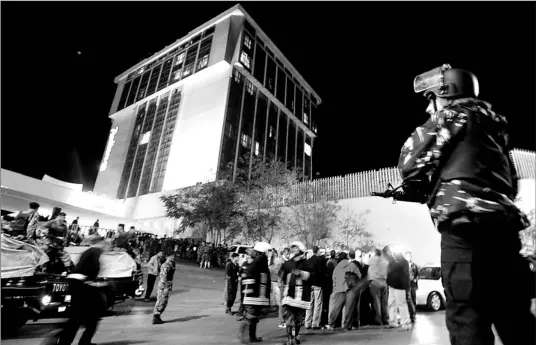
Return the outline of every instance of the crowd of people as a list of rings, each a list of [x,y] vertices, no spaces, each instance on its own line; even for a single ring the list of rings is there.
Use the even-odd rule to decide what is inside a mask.
[[[302,242],[294,242],[279,252],[266,243],[260,242],[247,251],[247,260],[239,267],[238,262],[238,254],[232,253],[226,264],[226,285],[224,290],[226,314],[237,315],[240,322],[239,339],[242,343],[257,342],[263,340],[256,336],[256,325],[263,314],[263,309],[276,306],[278,314],[278,327],[287,329],[288,344],[299,343],[300,328],[334,330],[339,327],[347,331],[355,330],[364,325],[376,325],[409,330],[416,319],[416,292],[418,284],[418,267],[412,262],[411,253],[403,253],[388,246],[382,250],[377,249],[372,253],[363,253],[359,250],[326,253],[316,246],[308,251]],[[239,305],[236,314],[231,311],[240,290]]]

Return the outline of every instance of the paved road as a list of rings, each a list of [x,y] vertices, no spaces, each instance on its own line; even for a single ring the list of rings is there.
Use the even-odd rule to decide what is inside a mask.
[[[197,344],[201,345],[218,344],[237,344],[236,335],[237,325],[236,318],[225,315],[221,300],[224,278],[223,272],[217,269],[203,270],[191,264],[178,263],[175,278],[174,287],[167,310],[161,317],[168,323],[161,325],[151,325],[153,304],[137,300],[131,300],[115,307],[114,314],[103,319],[94,340],[97,344],[108,345],[152,344]],[[419,314],[417,323],[411,331],[403,331],[369,327],[351,332],[306,331],[302,333],[302,344],[307,345],[325,344],[396,345],[449,345],[447,332],[444,326],[444,312]],[[40,343],[44,335],[58,327],[59,320],[42,320],[35,323],[31,322],[22,328],[16,338],[1,340],[4,345],[36,345]],[[277,328],[277,320],[273,317],[262,320],[258,328],[258,335],[264,338],[263,344],[281,344],[285,341],[284,330]]]

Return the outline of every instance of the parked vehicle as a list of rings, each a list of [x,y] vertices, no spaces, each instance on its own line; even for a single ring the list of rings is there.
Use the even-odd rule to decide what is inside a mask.
[[[446,299],[442,283],[441,272],[441,268],[436,266],[422,268],[419,273],[418,288],[416,294],[416,299],[417,305],[424,306],[430,310],[434,311],[438,311],[444,308]]]
[[[228,253],[228,257],[230,257],[232,253],[236,253],[239,254],[239,260],[238,264],[241,266],[246,259],[247,249],[251,249],[254,247],[250,245],[234,245],[229,248]]]
[[[2,243],[1,251],[2,327],[3,333],[15,332],[30,320],[36,321],[43,318],[67,317],[70,311],[71,302],[70,283],[66,273],[60,274],[45,272],[37,272],[49,262],[48,256],[39,247],[29,243],[18,241],[2,233],[1,237]],[[101,257],[101,270],[96,282],[106,302],[108,308],[128,298],[140,297],[143,293],[143,276],[141,269],[131,257],[125,252],[106,252]],[[69,253],[73,262],[77,263],[80,256],[88,247],[68,247],[64,249]]]

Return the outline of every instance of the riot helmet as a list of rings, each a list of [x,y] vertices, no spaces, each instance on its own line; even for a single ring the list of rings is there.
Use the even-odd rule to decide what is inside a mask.
[[[451,99],[465,97],[478,97],[479,93],[479,85],[478,80],[474,74],[465,70],[452,68],[448,63],[442,66],[421,74],[414,79],[414,89],[415,93],[422,93],[429,100],[437,98]]]

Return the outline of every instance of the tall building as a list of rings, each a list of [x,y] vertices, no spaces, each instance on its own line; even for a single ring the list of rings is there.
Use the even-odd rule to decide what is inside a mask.
[[[244,155],[263,157],[273,156],[287,163],[289,167],[302,169],[306,177],[310,179],[312,174],[314,140],[316,136],[316,112],[321,100],[311,87],[240,5],[236,6],[192,31],[184,37],[116,77],[117,89],[110,113],[112,128],[93,192],[121,199],[125,199],[182,188],[214,179],[217,171]]]

